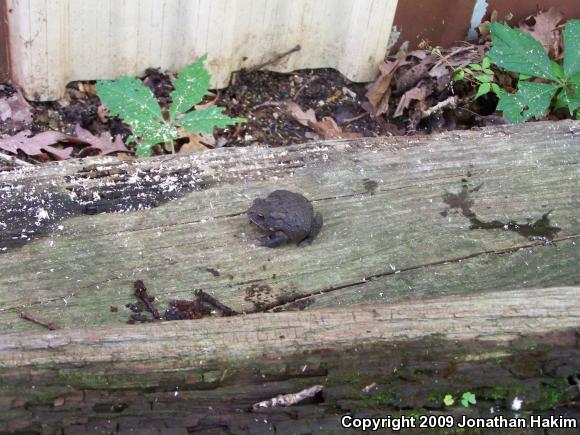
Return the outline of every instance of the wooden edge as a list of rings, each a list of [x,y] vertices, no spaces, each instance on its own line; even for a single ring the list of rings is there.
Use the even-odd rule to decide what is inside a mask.
[[[435,336],[441,339],[454,342],[473,340],[492,341],[509,345],[509,341],[517,337],[580,328],[580,287],[555,287],[542,289],[527,289],[467,297],[449,297],[387,305],[357,306],[297,312],[267,313],[234,317],[135,325],[97,329],[65,329],[43,333],[21,333],[4,335],[0,345],[0,370],[8,369],[76,365],[107,364],[108,369],[130,370],[133,363],[140,361],[154,362],[158,369],[166,364],[174,369],[182,361],[195,359],[198,368],[220,361],[230,364],[237,361],[249,361],[270,357],[279,359],[311,351],[346,349],[358,345],[384,343],[399,343]]]
[[[6,1],[0,1],[0,80],[10,80],[10,61],[9,38],[9,28],[8,9]]]

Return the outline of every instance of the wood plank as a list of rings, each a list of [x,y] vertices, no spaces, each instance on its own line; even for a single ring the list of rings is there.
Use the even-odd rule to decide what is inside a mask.
[[[350,414],[369,416],[400,415],[406,409],[423,414],[444,412],[458,416],[466,414],[465,407],[442,407],[443,395],[473,391],[486,410],[493,406],[499,413],[504,400],[508,407],[515,396],[524,400],[526,412],[562,415],[580,395],[578,389],[570,385],[580,363],[577,341],[580,319],[579,287],[527,289],[472,296],[450,297],[385,305],[365,305],[296,312],[272,313],[133,326],[4,334],[0,347],[0,429],[39,429],[45,432],[85,433],[107,422],[115,427],[136,429],[144,421],[149,429],[157,427],[194,428],[201,431],[217,426],[234,432],[291,433],[300,425],[326,426],[329,433],[339,429],[340,415]],[[323,386],[322,403],[254,412],[251,404],[318,384]]]
[[[525,286],[534,287],[580,284],[577,241],[580,230],[580,151],[577,121],[506,126],[423,137],[383,138],[325,142],[275,149],[257,148],[216,150],[199,155],[153,159],[127,163],[110,158],[62,163],[0,175],[0,194],[4,203],[0,214],[0,331],[36,330],[35,326],[17,319],[23,309],[64,327],[89,327],[124,324],[129,314],[123,305],[133,301],[132,282],[141,278],[162,306],[170,299],[190,299],[194,288],[202,288],[236,310],[249,312],[285,306],[290,301],[325,292],[323,305],[363,302],[388,302],[416,296],[401,285],[421,274],[423,296],[472,293]],[[280,187],[305,193],[325,219],[324,229],[312,245],[304,247],[287,246],[275,249],[260,246],[245,214],[253,199]],[[533,223],[549,211],[550,224],[559,228],[556,247],[534,242],[515,232],[501,229],[470,229],[470,221],[456,201],[463,195],[479,221]],[[489,280],[500,269],[505,280]],[[525,251],[536,268],[528,268]],[[111,305],[122,308],[116,314],[108,310]]]

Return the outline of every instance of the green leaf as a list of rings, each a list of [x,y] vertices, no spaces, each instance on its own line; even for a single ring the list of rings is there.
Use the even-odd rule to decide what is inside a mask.
[[[152,154],[152,148],[154,144],[152,144],[144,142],[141,142],[137,144],[136,149],[136,153],[137,157],[150,157]]]
[[[476,99],[483,95],[487,94],[491,89],[491,84],[489,83],[484,83],[480,85],[474,99]]]
[[[481,65],[483,69],[488,69],[491,65],[491,61],[489,57],[487,56],[485,56],[482,61]]]
[[[567,107],[571,116],[575,113],[574,112],[580,108],[580,92],[574,92],[567,88],[563,88],[561,92],[557,96],[555,108]]]
[[[464,392],[461,399],[461,403],[464,407],[468,407],[471,405],[475,405],[476,403],[476,395],[470,392]]]
[[[246,120],[242,118],[231,118],[226,115],[222,114],[224,108],[215,106],[206,109],[193,111],[186,114],[183,117],[176,121],[177,124],[183,126],[187,131],[194,132],[202,132],[212,134],[215,126],[221,128],[243,122]]]
[[[144,85],[139,79],[130,77],[124,77],[117,80],[107,81],[98,81],[96,85],[97,94],[103,103],[110,111],[111,115],[120,117],[133,128],[134,132],[140,131],[144,128],[144,124],[164,122],[159,105],[149,88]]]
[[[485,75],[480,75],[474,78],[481,83],[489,83],[491,82],[491,78],[489,76]]]
[[[525,74],[519,74],[518,79],[520,81],[528,80],[532,78],[533,77]]]
[[[488,26],[491,31],[493,47],[488,54],[495,64],[506,70],[544,78],[557,81],[558,78],[552,70],[551,64],[546,52],[540,42],[528,33],[517,29],[513,29],[506,25],[498,23],[490,23]]]
[[[495,83],[491,83],[491,88],[494,93],[499,97],[500,93],[502,92],[501,88]]]
[[[472,67],[470,68],[476,71],[481,71],[483,69],[482,66],[481,66],[477,64],[471,63],[473,64],[469,64],[469,67]]]
[[[491,69],[485,68],[484,67],[483,71],[485,74],[493,76],[494,74],[494,73]]]
[[[464,69],[460,69],[456,71],[454,75],[454,80],[457,81],[463,80],[465,75],[465,71]]]
[[[503,116],[510,122],[524,122],[532,117],[541,118],[549,107],[551,100],[559,87],[553,84],[529,82],[520,82],[518,91],[513,94],[509,94],[503,91],[500,92],[497,110],[503,111]]]
[[[580,20],[576,19],[572,20],[568,20],[563,31],[564,47],[564,57],[563,66],[565,77],[570,78],[580,73]]]
[[[187,66],[182,70],[177,79],[173,81],[174,90],[171,94],[172,102],[169,108],[170,117],[173,121],[177,115],[187,111],[200,102],[208,91],[211,76],[203,64],[207,57],[207,53],[196,60],[196,62]]]
[[[456,402],[451,394],[448,394],[444,396],[443,401],[444,405],[447,406],[451,406]]]
[[[553,72],[559,77],[557,78],[563,79],[564,77],[564,72],[562,66],[560,65],[555,61],[551,61],[551,64]]]

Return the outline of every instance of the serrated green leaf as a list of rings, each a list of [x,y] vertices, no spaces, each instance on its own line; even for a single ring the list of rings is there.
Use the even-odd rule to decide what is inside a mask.
[[[574,112],[580,108],[580,93],[574,92],[567,88],[564,88],[557,96],[555,108],[558,109],[558,108],[567,107],[571,116],[575,113]]]
[[[232,125],[246,121],[242,118],[231,118],[222,113],[225,108],[216,106],[205,109],[198,110],[185,114],[183,117],[176,121],[177,124],[183,126],[187,131],[194,132],[203,132],[212,135],[214,127],[222,128],[231,125]]]
[[[152,154],[152,148],[154,144],[147,143],[141,142],[136,145],[136,153],[137,157],[150,157]]]
[[[533,117],[537,119],[543,116],[546,111],[549,107],[551,100],[559,87],[553,84],[529,82],[520,82],[518,91],[512,95],[502,91],[499,96],[499,101],[496,109],[503,112],[503,116],[510,122],[523,122]]]
[[[485,68],[482,70],[485,74],[493,76],[494,74],[494,73],[491,69]]]
[[[484,83],[480,85],[474,99],[476,99],[488,93],[491,89],[491,84],[489,83]]]
[[[471,63],[473,64],[469,64],[469,67],[474,70],[476,71],[480,71],[484,68],[478,64]]]
[[[553,71],[547,54],[540,42],[528,33],[517,29],[513,29],[506,25],[498,23],[490,23],[488,26],[491,31],[493,47],[488,54],[494,63],[506,70],[544,78],[557,81],[558,78]]]
[[[491,63],[491,61],[489,57],[487,56],[485,56],[482,61],[481,65],[483,69],[486,69],[490,67]]]
[[[173,121],[177,115],[187,111],[200,102],[206,94],[208,90],[211,77],[208,70],[205,67],[203,63],[207,58],[207,53],[197,59],[193,64],[187,66],[182,70],[177,79],[173,81],[174,90],[171,94],[172,102],[169,108],[170,117]]]
[[[485,75],[480,75],[474,78],[481,83],[489,83],[491,82],[491,78],[489,76]]]
[[[105,81],[98,81],[96,85],[97,94],[105,106],[107,106],[110,112],[114,116],[118,116],[134,128],[134,124],[153,122],[164,122],[159,105],[149,88],[144,85],[139,79],[130,77],[124,77],[117,80]]]
[[[580,73],[580,20],[576,19],[572,20],[568,20],[563,31],[564,47],[564,57],[563,66],[565,77],[570,78]]]
[[[495,83],[491,83],[491,88],[494,93],[499,97],[500,93],[502,92],[501,88]]]

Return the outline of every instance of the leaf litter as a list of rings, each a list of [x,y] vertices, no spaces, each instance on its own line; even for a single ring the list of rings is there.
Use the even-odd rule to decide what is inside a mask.
[[[372,83],[353,83],[333,69],[305,69],[286,74],[257,70],[244,70],[233,73],[228,87],[210,94],[197,104],[202,107],[222,106],[228,116],[247,118],[243,125],[214,130],[213,134],[190,134],[180,130],[174,148],[181,153],[202,152],[216,147],[251,146],[282,146],[314,140],[399,135],[427,134],[443,130],[464,129],[506,122],[496,111],[497,97],[491,93],[474,100],[477,85],[468,81],[452,81],[455,70],[481,61],[490,47],[490,36],[485,23],[479,26],[480,38],[475,44],[462,43],[448,48],[439,48],[437,54],[426,40],[420,48],[410,51],[402,50],[387,58],[378,66],[379,74]],[[67,88],[65,98],[55,102],[28,102],[16,87],[8,82],[0,83],[0,150],[30,163],[101,154],[118,154],[132,158],[133,145],[126,143],[132,132],[120,119],[109,115],[95,94],[94,82],[71,82]],[[526,18],[519,26],[539,41],[554,60],[560,58],[562,43],[562,16],[554,7]],[[160,104],[163,117],[170,116],[168,109],[175,91],[172,83],[173,75],[151,68],[146,71],[143,80]],[[497,83],[511,93],[515,86],[514,77],[496,70]],[[12,169],[9,160],[0,159],[0,170]],[[154,148],[154,154],[165,154],[170,151],[159,145]],[[492,14],[491,21],[497,20],[497,14]]]

